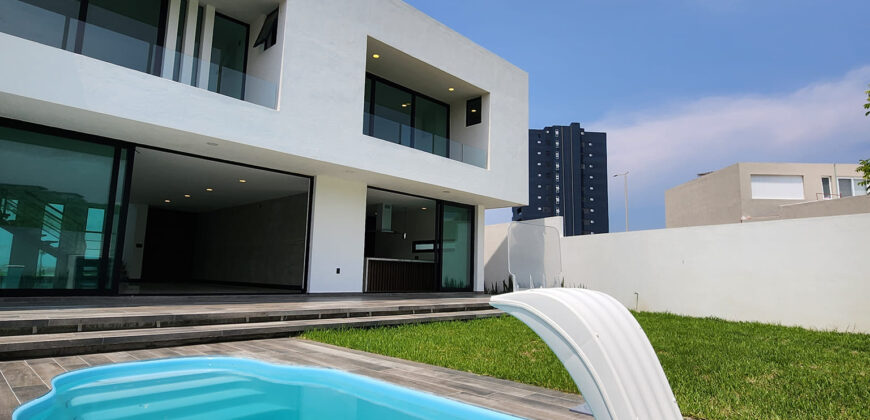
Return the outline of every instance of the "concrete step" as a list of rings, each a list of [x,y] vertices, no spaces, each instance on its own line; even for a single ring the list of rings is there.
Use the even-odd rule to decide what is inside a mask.
[[[380,305],[376,307],[363,305],[342,307],[334,307],[282,309],[278,308],[259,309],[254,305],[242,305],[250,308],[239,307],[217,311],[213,308],[157,311],[132,311],[128,313],[118,309],[108,308],[102,313],[85,314],[62,310],[46,311],[21,316],[0,318],[0,337],[6,336],[137,329],[274,322],[285,321],[364,317],[411,314],[446,313],[492,309],[488,302],[455,302],[433,303],[429,302],[417,304]]]
[[[20,335],[0,337],[0,360],[9,360],[25,358],[50,357],[78,354],[151,348],[224,341],[244,340],[258,338],[283,337],[314,329],[341,328],[358,328],[430,322],[479,319],[504,315],[502,311],[494,309],[480,309],[463,311],[408,314],[376,315],[352,317],[224,324],[94,331],[65,333]]]

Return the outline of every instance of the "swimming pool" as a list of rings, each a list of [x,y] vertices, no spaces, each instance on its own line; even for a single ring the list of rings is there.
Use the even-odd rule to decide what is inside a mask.
[[[84,369],[59,375],[52,380],[52,389],[49,393],[18,408],[13,414],[13,420],[66,418],[83,420],[138,419],[289,419],[293,420],[336,419],[517,419],[515,417],[337,370],[307,367],[276,365],[249,359],[226,357],[189,357],[114,364]]]

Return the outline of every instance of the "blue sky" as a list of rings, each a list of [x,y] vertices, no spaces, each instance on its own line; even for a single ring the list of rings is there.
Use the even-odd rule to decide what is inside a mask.
[[[629,171],[630,229],[664,228],[664,191],[696,177],[696,173],[719,169],[739,161],[853,162],[870,156],[870,117],[864,118],[861,107],[870,78],[870,1],[732,0],[613,1],[426,0],[407,0],[410,4],[530,73],[530,126],[535,128],[578,121],[588,130],[608,132],[610,172]],[[610,179],[610,231],[624,230],[624,211],[621,179]],[[509,210],[487,211],[487,224],[509,221]]]

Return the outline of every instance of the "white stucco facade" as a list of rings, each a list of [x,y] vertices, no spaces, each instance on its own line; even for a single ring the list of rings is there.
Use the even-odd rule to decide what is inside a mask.
[[[0,50],[7,59],[0,68],[0,116],[7,118],[143,145],[311,176],[314,180],[307,287],[308,292],[360,292],[362,283],[366,188],[372,187],[475,206],[474,290],[483,290],[483,214],[485,209],[523,205],[527,199],[528,74],[400,0],[356,1],[289,0],[272,2],[259,0],[250,4],[258,10],[246,12],[254,38],[269,9],[279,6],[278,43],[271,49],[251,48],[247,66],[250,76],[269,81],[275,85],[275,107],[258,105],[0,32]],[[467,130],[455,112],[450,112],[455,140],[487,151],[485,169],[362,134],[365,75],[373,39],[417,60],[412,65],[429,67],[433,86],[458,82],[455,101],[446,93],[439,97],[458,107],[472,93],[483,96],[483,125]],[[202,4],[221,12],[226,0]],[[415,80],[415,89],[426,90],[426,80]],[[247,82],[251,95],[258,95],[252,81]]]

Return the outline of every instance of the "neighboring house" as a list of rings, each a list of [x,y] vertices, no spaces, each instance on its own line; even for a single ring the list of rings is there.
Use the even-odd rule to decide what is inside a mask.
[[[2,295],[156,293],[207,292],[220,285],[242,292],[332,292],[483,291],[483,210],[527,203],[528,76],[525,72],[399,0],[201,0],[62,0],[50,2],[0,1],[0,204],[0,286]]]
[[[577,122],[566,126],[552,126],[541,130],[529,129],[529,156],[528,205],[512,208],[514,221],[532,220],[562,215],[564,223],[563,231],[565,236],[604,233],[609,232],[607,178],[607,160],[606,133],[585,131]]]
[[[791,218],[836,215],[870,212],[870,199],[858,183],[862,180],[855,164],[753,163],[738,163],[719,170],[699,175],[696,179],[665,191],[666,211],[666,227],[677,227],[745,222]]]

